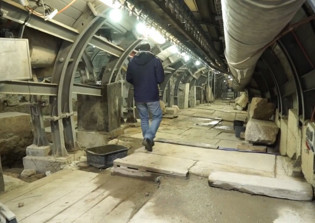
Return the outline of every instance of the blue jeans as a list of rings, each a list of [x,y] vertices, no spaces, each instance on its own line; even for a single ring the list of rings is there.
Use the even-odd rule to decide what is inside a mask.
[[[136,103],[137,110],[138,110],[141,121],[141,126],[143,137],[152,140],[154,139],[159,126],[162,119],[162,111],[160,107],[160,101],[156,101],[154,102],[140,103]],[[149,123],[149,112],[152,116],[152,120],[151,125]]]

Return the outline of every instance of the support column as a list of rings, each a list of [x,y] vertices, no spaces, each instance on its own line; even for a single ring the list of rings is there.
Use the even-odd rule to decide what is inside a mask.
[[[188,108],[189,92],[189,88],[190,84],[188,83],[184,84],[180,84],[178,92],[178,106],[181,110],[182,109]]]
[[[34,130],[33,132],[34,134],[33,144],[27,147],[26,150],[26,154],[29,156],[47,156],[50,152],[50,148],[47,137],[45,132],[45,128],[42,113],[40,101],[37,100],[37,96],[33,96],[32,99],[33,103],[30,107],[32,122]]]

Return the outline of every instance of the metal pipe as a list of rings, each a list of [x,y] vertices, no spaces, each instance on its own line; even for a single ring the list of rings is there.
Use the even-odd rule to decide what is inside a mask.
[[[240,90],[244,88],[249,82],[254,71],[256,63],[262,54],[265,46],[277,36],[293,17],[305,0],[276,0],[272,1],[266,0],[260,0],[254,1],[246,0],[240,1],[222,0],[222,8],[224,27],[225,42],[226,44],[225,55],[231,72],[235,79],[232,88]]]

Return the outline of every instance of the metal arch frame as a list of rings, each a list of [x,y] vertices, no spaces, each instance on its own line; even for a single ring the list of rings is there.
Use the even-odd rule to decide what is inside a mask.
[[[176,81],[175,83],[174,90],[174,101],[177,106],[178,104],[178,99],[179,85],[183,78],[187,75],[189,75],[189,72],[185,71],[186,72],[182,72],[184,73],[180,75],[179,76]]]
[[[93,67],[93,65],[91,59],[85,51],[84,52],[82,56],[82,60],[86,67],[89,73],[93,75],[94,79],[96,78],[95,73]]]
[[[287,50],[285,46],[282,42],[281,40],[278,40],[279,45],[282,50],[287,58],[289,63],[292,70],[294,80],[295,80],[294,82],[296,90],[297,101],[298,105],[298,116],[302,115],[302,119],[304,120],[305,118],[304,96],[302,86],[295,66],[290,55]]]
[[[270,73],[276,88],[278,97],[278,104],[279,114],[280,112],[283,116],[283,101],[280,89],[279,84],[275,76],[275,74],[269,65],[265,60],[263,57],[261,58],[263,62],[268,69]]]
[[[181,66],[176,69],[174,69],[172,73],[168,76],[166,80],[164,80],[164,81],[160,87],[160,91],[162,92],[162,97],[164,96],[166,89],[167,91],[168,84],[170,80],[173,76],[174,75],[179,72],[177,71],[186,65],[183,63]],[[180,60],[176,60],[173,64],[179,61]],[[172,64],[168,65],[168,66],[172,66],[170,65]]]
[[[87,26],[82,32],[72,46],[70,51],[67,56],[65,62],[64,62],[62,71],[60,75],[61,76],[58,87],[58,97],[57,115],[60,116],[63,114],[71,114],[62,119],[64,127],[65,146],[69,150],[73,150],[75,147],[76,138],[75,135],[74,124],[72,116],[73,109],[72,108],[72,96],[74,76],[77,69],[79,63],[84,52],[86,47],[97,31],[106,21],[103,17],[95,17]]]
[[[114,76],[116,76],[115,81],[115,82],[118,81],[118,77],[121,70],[121,68],[123,64],[123,62],[127,59],[130,54],[136,47],[138,45],[144,40],[140,38],[140,39],[135,40],[125,51],[119,58],[116,63],[112,69],[112,71],[110,75],[109,82],[110,83],[112,83],[112,80]]]
[[[87,44],[88,44],[94,34],[104,22],[104,18],[99,17],[95,17],[80,34],[77,39],[73,44],[66,42],[64,42],[58,54],[55,65],[53,78],[53,82],[58,84],[57,97],[51,97],[52,111],[52,116],[54,117],[51,122],[51,125],[54,142],[53,153],[56,156],[66,156],[67,154],[66,145],[70,151],[74,148],[75,138],[73,121],[72,118],[72,102],[73,78],[79,62]]]
[[[166,80],[165,78],[164,81],[160,86],[160,90],[162,93],[162,97],[164,96],[165,92],[166,88],[167,90],[167,86],[169,82],[169,81],[174,74],[182,67],[186,65],[184,64],[182,64],[179,68],[175,69],[172,70],[172,74],[171,72],[168,76],[167,74]],[[171,64],[167,64],[169,65],[163,67],[164,70],[168,69],[167,68],[181,60],[182,59],[179,59],[175,61]]]

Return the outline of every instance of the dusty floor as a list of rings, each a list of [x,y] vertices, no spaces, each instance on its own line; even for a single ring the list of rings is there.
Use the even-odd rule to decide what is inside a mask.
[[[191,175],[186,179],[163,176],[154,181],[128,177],[111,175],[110,169],[100,170],[90,167],[79,170],[61,172],[19,188],[11,192],[0,195],[0,201],[5,203],[17,215],[19,222],[132,222],[190,222],[197,223],[223,222],[250,223],[254,222],[309,223],[314,222],[315,216],[315,202],[302,202],[251,195],[234,191],[230,191],[209,187],[207,178]],[[203,143],[224,148],[233,148],[242,141],[234,136],[232,125],[233,119],[246,119],[246,112],[235,112],[229,104],[221,102],[214,105],[204,105],[181,111],[178,118],[163,120],[156,138],[195,143]],[[134,127],[126,128],[125,134],[119,137],[120,141],[132,147],[129,153],[141,146],[141,132],[138,122]],[[209,123],[215,119],[224,119],[215,125]]]

